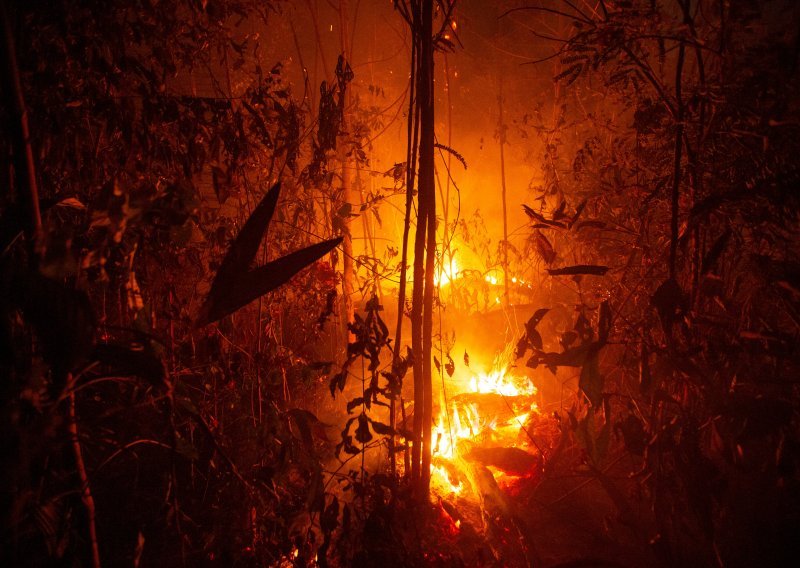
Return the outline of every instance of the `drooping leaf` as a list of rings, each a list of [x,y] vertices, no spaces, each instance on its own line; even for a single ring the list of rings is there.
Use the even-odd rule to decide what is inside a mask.
[[[587,204],[587,200],[585,199],[576,207],[576,211],[570,220],[568,225],[570,229],[575,225],[585,208]]]
[[[539,254],[546,264],[551,264],[555,261],[557,254],[549,241],[538,229],[535,236],[536,247]]]
[[[579,382],[579,387],[591,403],[593,408],[598,408],[602,401],[603,378],[599,370],[599,358],[598,351],[594,350],[586,359],[581,371]]]
[[[358,418],[358,424],[355,433],[355,439],[362,444],[366,444],[371,441],[373,437],[369,427],[369,422],[368,418],[365,413],[362,412]]]
[[[466,350],[465,350],[463,359],[464,361],[465,366],[469,367],[469,363],[470,359],[468,354]]]
[[[451,377],[452,377],[454,373],[455,369],[455,365],[453,360],[449,353],[447,355],[447,361],[445,364],[445,370],[450,378]]]
[[[720,235],[706,254],[703,259],[702,263],[701,274],[705,275],[707,273],[712,270],[725,248],[731,235],[731,230],[727,229],[722,235]]]

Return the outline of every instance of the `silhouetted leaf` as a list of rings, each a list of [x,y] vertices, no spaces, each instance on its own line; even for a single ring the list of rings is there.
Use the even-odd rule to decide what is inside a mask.
[[[375,420],[370,420],[372,428],[376,434],[386,436],[390,436],[394,434],[394,430],[390,426]]]
[[[568,225],[570,229],[574,226],[587,205],[587,201],[585,198],[577,207],[574,214],[570,220]]]
[[[602,276],[610,269],[606,266],[596,265],[576,265],[555,269],[546,269],[551,276],[572,275],[593,275]]]
[[[340,243],[342,238],[325,241],[300,250],[251,270],[250,266],[255,258],[261,241],[272,217],[279,197],[280,184],[276,184],[269,191],[255,209],[234,241],[222,262],[201,310],[198,320],[199,326],[214,322],[246,305],[266,293],[282,285],[298,272],[317,260]]]
[[[312,245],[270,262],[263,266],[238,275],[232,280],[228,274],[223,280],[215,279],[202,309],[198,325],[212,323],[232,313],[268,292],[273,290],[285,283],[297,273],[319,259],[341,243],[342,238],[337,238]]]
[[[583,392],[591,403],[593,408],[598,408],[602,400],[603,378],[599,371],[599,358],[597,349],[588,355],[582,368],[579,383],[579,387]]]
[[[373,437],[370,431],[369,425],[369,421],[365,413],[362,412],[358,418],[358,425],[355,432],[355,439],[362,444],[366,444],[371,441]]]
[[[598,336],[600,343],[604,344],[607,342],[611,327],[611,312],[609,304],[607,300],[606,300],[601,303],[598,325]]]
[[[480,463],[485,466],[495,467],[508,474],[515,475],[522,475],[529,474],[536,470],[540,462],[539,458],[524,451],[518,448],[510,447],[504,447],[488,448],[476,447],[467,452],[464,457],[468,461]]]
[[[535,235],[537,250],[539,254],[546,264],[552,264],[555,260],[557,255],[548,239],[538,230]]]
[[[704,257],[702,263],[701,274],[705,274],[714,268],[714,266],[727,245],[729,239],[731,235],[731,230],[727,229],[714,243]]]

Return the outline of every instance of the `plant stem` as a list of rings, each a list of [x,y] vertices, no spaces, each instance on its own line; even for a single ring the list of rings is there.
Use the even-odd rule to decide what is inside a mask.
[[[101,564],[100,559],[96,525],[96,510],[79,439],[76,415],[75,393],[71,390],[69,397],[68,431],[70,435],[74,457],[81,484],[81,499],[87,513],[89,536],[92,554],[92,568],[100,568]],[[72,389],[72,377],[70,373],[67,379],[68,388]]]

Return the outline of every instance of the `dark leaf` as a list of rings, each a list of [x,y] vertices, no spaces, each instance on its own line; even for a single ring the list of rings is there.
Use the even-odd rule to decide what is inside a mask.
[[[598,351],[594,350],[586,359],[582,369],[579,381],[579,387],[583,392],[591,403],[593,408],[598,408],[602,401],[603,378],[599,371],[599,358]]]
[[[495,467],[508,474],[515,475],[523,475],[532,473],[536,470],[540,462],[539,458],[524,451],[518,448],[510,447],[485,448],[475,447],[465,454],[465,460],[480,463],[485,466]]]
[[[660,319],[664,333],[668,338],[672,338],[672,326],[684,310],[685,298],[682,290],[676,280],[670,278],[662,283],[651,298],[652,303],[656,309]]]
[[[386,436],[390,436],[394,434],[394,430],[390,426],[385,424],[378,421],[370,420],[372,428],[376,434]]]
[[[346,406],[348,414],[352,413],[352,410],[357,407],[363,405],[365,401],[363,397],[357,397],[348,402]]]
[[[358,425],[355,432],[355,439],[362,444],[366,444],[371,441],[373,437],[369,427],[369,421],[365,413],[362,412],[358,418]]]
[[[539,254],[546,264],[552,264],[555,260],[557,255],[550,242],[538,229],[535,235],[537,250]]]
[[[454,362],[452,358],[448,353],[447,356],[447,361],[445,364],[445,370],[450,378],[451,377],[453,376],[455,370],[455,366]]]
[[[572,217],[569,222],[569,227],[570,229],[574,226],[587,205],[587,201],[585,198],[577,207],[575,213]]]
[[[609,304],[607,300],[601,302],[598,326],[598,336],[600,343],[604,344],[607,342],[611,327],[611,312]]]
[[[712,270],[725,248],[731,235],[731,230],[727,229],[714,243],[704,257],[702,263],[701,274],[705,275],[707,273]]]
[[[533,329],[528,332],[528,339],[531,345],[538,350],[542,351],[543,347],[543,342],[541,336],[537,330]]]
[[[555,269],[546,269],[551,276],[572,275],[593,275],[602,276],[610,269],[606,266],[596,265],[576,265]]]
[[[212,323],[230,314],[263,295],[281,286],[299,272],[329,252],[341,243],[342,238],[336,238],[310,246],[268,263],[264,266],[235,275],[227,274],[222,278],[218,274],[204,303],[198,323],[200,325]]]
[[[541,308],[536,311],[530,319],[526,322],[526,327],[527,332],[536,328],[543,318],[550,310],[550,308]]]
[[[279,196],[280,184],[276,184],[268,192],[253,212],[234,241],[222,262],[203,305],[198,322],[200,326],[219,320],[286,282],[298,272],[329,252],[341,242],[341,238],[325,241],[297,251],[254,270],[250,270],[264,234],[274,213]]]
[[[463,360],[464,360],[464,362],[465,366],[469,367],[469,356],[465,349]]]

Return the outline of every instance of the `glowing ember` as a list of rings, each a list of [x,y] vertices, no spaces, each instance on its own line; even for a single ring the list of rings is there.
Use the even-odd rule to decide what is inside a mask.
[[[442,403],[440,412],[434,428],[434,440],[432,478],[435,484],[452,493],[459,494],[465,489],[464,482],[468,479],[465,455],[477,447],[488,446],[508,448],[516,448],[519,432],[532,413],[539,412],[533,399],[537,391],[527,378],[510,375],[507,367],[501,367],[486,373],[474,374],[467,380],[452,386],[453,391],[448,397],[447,404]]]

